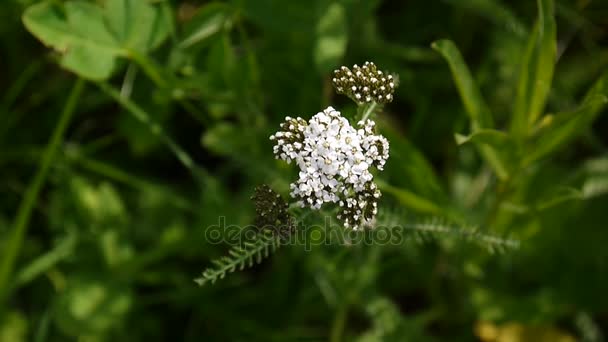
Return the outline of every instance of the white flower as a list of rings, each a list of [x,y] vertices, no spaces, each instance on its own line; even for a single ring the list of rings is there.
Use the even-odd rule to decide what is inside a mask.
[[[357,128],[351,126],[348,120],[331,106],[315,115],[307,122],[301,118],[286,117],[286,121],[280,127],[285,131],[279,131],[269,138],[275,142],[273,149],[275,156],[288,162],[295,160],[300,170],[298,180],[290,185],[292,197],[299,199],[298,203],[303,207],[307,206],[313,209],[320,209],[324,203],[339,203],[344,209],[339,218],[343,220],[344,225],[356,229],[371,223],[377,211],[377,200],[381,195],[373,181],[373,176],[370,170],[371,165],[381,170],[388,157],[388,142],[384,137],[373,134],[375,123],[369,120],[359,122]]]

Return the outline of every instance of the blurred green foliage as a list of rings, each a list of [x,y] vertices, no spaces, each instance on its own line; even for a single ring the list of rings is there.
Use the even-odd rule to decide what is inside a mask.
[[[602,341],[608,332],[608,148],[608,124],[605,106],[608,94],[608,3],[600,0],[445,0],[441,1],[341,0],[235,0],[226,2],[117,0],[65,1],[4,0],[0,10],[0,341],[212,340],[285,341],[293,340],[370,341]],[[269,138],[285,115],[308,117],[330,104],[352,118],[357,107],[331,90],[332,69],[369,60],[398,75],[400,85],[392,102],[376,120],[392,146],[386,170],[376,176],[383,192],[378,224],[410,226],[403,243],[387,245],[282,246],[259,264],[199,288],[192,280],[215,259],[227,254],[231,245],[212,243],[205,234],[207,227],[220,224],[246,226],[254,221],[254,207],[250,200],[254,187],[265,182],[285,196],[296,170],[273,159]],[[297,218],[308,225],[322,225],[324,217],[302,211]],[[323,232],[311,229],[306,238],[313,239]],[[514,247],[501,238],[519,240],[519,249]]]

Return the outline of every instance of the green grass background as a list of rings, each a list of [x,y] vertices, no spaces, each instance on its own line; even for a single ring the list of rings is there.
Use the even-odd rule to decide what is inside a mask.
[[[602,0],[512,1],[484,0],[331,0],[138,1],[114,0],[85,2],[6,0],[0,1],[0,341],[479,341],[603,341],[608,335],[608,118],[603,106],[608,95],[608,3]],[[250,198],[256,185],[266,183],[286,197],[296,170],[273,158],[270,137],[286,115],[308,118],[330,104],[352,118],[356,105],[331,89],[332,69],[370,60],[400,77],[394,101],[378,115],[379,130],[392,144],[386,170],[376,176],[383,188],[379,222],[413,227],[399,245],[283,246],[259,263],[200,288],[193,280],[215,259],[227,254],[230,244],[212,244],[204,235],[223,216],[227,225],[249,226],[255,218]],[[297,216],[310,225],[323,224],[323,217],[301,213]],[[503,238],[519,242],[515,249]]]

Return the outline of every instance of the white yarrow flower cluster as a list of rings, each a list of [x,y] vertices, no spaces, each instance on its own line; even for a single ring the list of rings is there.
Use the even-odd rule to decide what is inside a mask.
[[[301,118],[286,117],[286,121],[280,125],[282,130],[269,137],[276,142],[274,149],[275,156],[288,162],[294,161],[300,168],[299,179],[291,185],[291,196],[298,199],[300,204],[318,210],[324,203],[337,203],[342,207],[342,211],[338,216],[346,226],[355,229],[371,224],[377,212],[377,200],[381,194],[373,180],[370,167],[382,170],[389,154],[389,143],[383,136],[373,134],[375,123],[371,120],[360,121],[356,127],[351,126],[348,120],[331,106],[315,115],[307,122]]]

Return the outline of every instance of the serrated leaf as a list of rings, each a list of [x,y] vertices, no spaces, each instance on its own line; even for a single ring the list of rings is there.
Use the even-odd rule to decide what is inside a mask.
[[[218,278],[222,279],[226,274],[236,271],[236,269],[243,270],[245,266],[252,267],[255,263],[259,263],[265,258],[269,256],[262,254],[264,250],[268,250],[270,245],[274,248],[278,247],[279,242],[271,236],[267,237],[263,235],[259,235],[257,239],[253,242],[244,242],[244,248],[239,247],[235,247],[235,249],[242,250],[242,253],[234,253],[230,251],[228,256],[224,256],[211,262],[217,267],[204,270],[201,277],[194,280],[194,281],[201,286],[210,281],[213,283]]]

